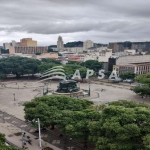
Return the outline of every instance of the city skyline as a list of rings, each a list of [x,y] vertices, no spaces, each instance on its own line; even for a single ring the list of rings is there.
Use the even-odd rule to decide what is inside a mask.
[[[150,9],[149,11],[150,0],[141,1],[143,0],[133,0],[131,1],[127,0],[123,1],[117,0],[110,1],[102,0],[101,1],[97,0],[93,1],[87,0],[78,1],[68,0],[59,0],[55,1],[49,0],[19,0],[21,1],[13,0],[1,0],[0,7],[1,5],[0,16],[0,45],[6,42],[10,42],[13,40],[18,41],[23,38],[30,37],[38,41],[38,45],[44,46],[51,45],[56,45],[58,36],[62,36],[64,43],[75,41],[84,41],[89,39],[96,43],[106,43],[120,41],[149,41],[150,37],[149,24],[149,17]]]

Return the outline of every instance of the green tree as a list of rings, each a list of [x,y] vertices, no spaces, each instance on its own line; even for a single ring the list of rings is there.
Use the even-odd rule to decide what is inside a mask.
[[[12,146],[8,146],[4,143],[6,142],[5,135],[0,133],[0,149],[3,150],[21,150],[18,148],[16,148]]]
[[[104,75],[108,77],[111,75],[111,71],[106,71],[108,72],[104,72]]]
[[[85,67],[93,70],[94,70],[97,74],[99,70],[103,68],[103,63],[101,62],[96,61],[98,60],[89,60],[85,61],[84,63],[82,63]]]
[[[5,79],[6,77],[6,75],[2,73],[0,73],[0,79]]]
[[[150,96],[150,73],[146,73],[148,74],[143,74],[136,77],[135,80],[140,83],[141,83],[141,85],[131,88],[131,90],[135,92],[137,94],[143,97],[145,97]]]
[[[54,52],[52,48],[49,46],[48,47],[48,52]]]
[[[94,104],[90,101],[86,100],[82,100],[69,97],[65,96],[57,96],[51,95],[53,96],[46,96],[38,97],[34,99],[30,102],[27,102],[24,104],[25,108],[24,107],[25,115],[25,119],[29,120],[31,121],[35,119],[40,118],[42,127],[46,127],[50,125],[52,126],[52,129],[54,129],[54,126],[59,124],[60,123],[61,125],[62,117],[63,119],[62,112],[63,110],[78,111],[85,109],[91,105]]]
[[[90,133],[89,126],[90,122],[94,121],[98,121],[100,116],[98,112],[93,109],[84,109],[86,110],[76,111],[69,111],[71,112],[66,111],[62,112],[63,116],[63,118],[61,122],[61,124],[59,124],[59,129],[64,133],[70,137],[77,139],[84,142],[84,147],[87,148],[87,144],[89,140]]]
[[[49,58],[43,58],[42,57],[41,62],[46,63],[50,63],[59,64],[60,66],[61,62],[58,60],[57,60]]]
[[[11,57],[7,58],[4,58],[0,59],[0,70],[1,74],[5,74],[5,75],[9,74],[13,74],[16,75],[17,79],[18,78],[23,75],[26,74],[33,74],[37,73],[38,69],[38,66],[41,62],[38,60],[28,58],[18,57]]]
[[[83,67],[79,68],[81,79],[82,77],[82,82],[85,77],[86,79],[87,68]]]
[[[135,73],[131,72],[126,72],[122,74],[121,73],[120,78],[125,79],[134,79],[135,77]]]
[[[139,104],[134,102],[122,101],[117,101],[119,102],[114,102],[110,103],[107,107],[103,108],[102,112],[99,114],[101,115],[99,121],[95,121],[91,122],[89,126],[91,134],[90,139],[91,140],[96,144],[96,150],[146,150],[150,149],[150,142],[148,141],[150,136],[150,131],[149,127],[150,121],[150,106],[148,105]]]

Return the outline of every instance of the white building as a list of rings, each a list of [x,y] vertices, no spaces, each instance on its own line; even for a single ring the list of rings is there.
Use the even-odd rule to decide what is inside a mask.
[[[4,50],[5,48],[6,50],[10,48],[10,46],[15,46],[13,47],[17,46],[21,46],[19,45],[21,44],[13,40],[11,43],[3,43]]]
[[[108,65],[109,57],[112,56],[112,49],[104,48],[96,52],[89,52],[85,55],[84,60],[84,62],[88,60],[96,60],[100,62],[103,62],[104,64],[104,68],[106,72],[108,69]]]
[[[83,45],[83,49],[86,50],[89,48],[93,47],[94,45],[93,41],[89,40],[85,41],[84,41]]]
[[[74,53],[78,53],[83,52],[83,47],[67,47],[69,48],[64,48],[65,51]]]
[[[128,50],[124,50],[124,53],[127,55],[135,55],[136,54],[136,50],[132,49],[133,50],[130,49]]]
[[[125,65],[133,63],[141,63],[150,62],[150,55],[136,55],[132,56],[128,56],[118,57],[116,60],[116,65]]]
[[[57,48],[58,50],[62,50],[64,47],[63,41],[61,36],[59,36],[58,39],[57,44]]]
[[[99,52],[99,54],[98,61],[101,62],[107,62],[108,63],[109,56],[110,58],[112,55],[112,49],[106,49]]]

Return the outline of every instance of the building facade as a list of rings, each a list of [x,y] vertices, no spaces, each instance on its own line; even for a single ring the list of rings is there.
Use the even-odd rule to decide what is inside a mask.
[[[145,51],[149,51],[150,53],[150,41],[135,42],[125,41],[127,42],[117,42],[109,43],[109,46],[108,47],[113,50],[113,53],[117,52],[121,52],[127,49],[131,50],[129,49],[135,49],[137,53],[138,52]]]
[[[37,45],[37,41],[32,40],[32,38],[22,38],[24,39],[20,39],[20,46],[29,46],[36,47]]]
[[[20,46],[20,43],[13,40],[12,42],[8,43],[3,43],[3,47],[5,50],[9,49],[10,46]]]
[[[78,53],[83,52],[83,47],[67,47],[69,48],[64,48],[64,50],[68,51],[66,52]]]
[[[58,37],[57,46],[57,50],[61,50],[65,47],[64,46],[63,40],[61,36]]]
[[[58,59],[58,53],[52,52],[48,53],[42,53],[41,55],[37,55],[36,58],[39,59],[45,58]]]
[[[12,54],[16,53],[29,54],[43,53],[47,53],[48,48],[43,46],[39,46],[33,47],[29,46],[31,47],[27,46],[21,46],[13,47],[15,46],[10,46],[9,53]]]
[[[113,70],[115,70],[118,75],[120,75],[126,72],[132,72],[136,74],[136,75],[145,74],[149,72],[150,72],[150,63],[136,63],[138,64],[134,63],[133,64],[127,65],[115,65],[113,66]]]
[[[84,41],[83,45],[83,49],[86,50],[89,48],[93,47],[94,45],[93,41],[89,40],[85,41]]]

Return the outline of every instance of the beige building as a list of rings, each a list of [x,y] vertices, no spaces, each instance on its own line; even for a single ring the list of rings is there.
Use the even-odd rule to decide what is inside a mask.
[[[116,70],[117,74],[119,74],[119,75],[124,73],[127,72],[134,72],[136,75],[145,74],[149,72],[150,72],[150,63],[132,63],[134,64],[122,65],[115,65],[113,66],[113,70]]]
[[[89,48],[93,47],[94,45],[93,41],[89,40],[85,41],[84,41],[83,45],[83,49],[86,50]]]
[[[38,59],[47,58],[58,59],[58,53],[51,52],[49,53],[44,53],[40,55],[37,55],[36,58]]]
[[[118,57],[116,60],[116,65],[125,65],[135,63],[141,63],[150,62],[150,55],[141,55],[129,56],[130,55],[126,56]]]
[[[37,46],[37,41],[32,40],[32,38],[24,38],[20,40],[20,46],[30,46],[34,47]]]
[[[10,54],[19,53],[26,54],[30,54],[43,53],[47,53],[48,48],[43,46],[39,46],[33,47],[29,46],[31,47],[27,46],[21,46],[13,47],[15,46],[10,46],[9,51]]]
[[[66,52],[78,53],[83,52],[83,47],[67,47],[69,48],[64,48],[64,50],[68,51]]]

